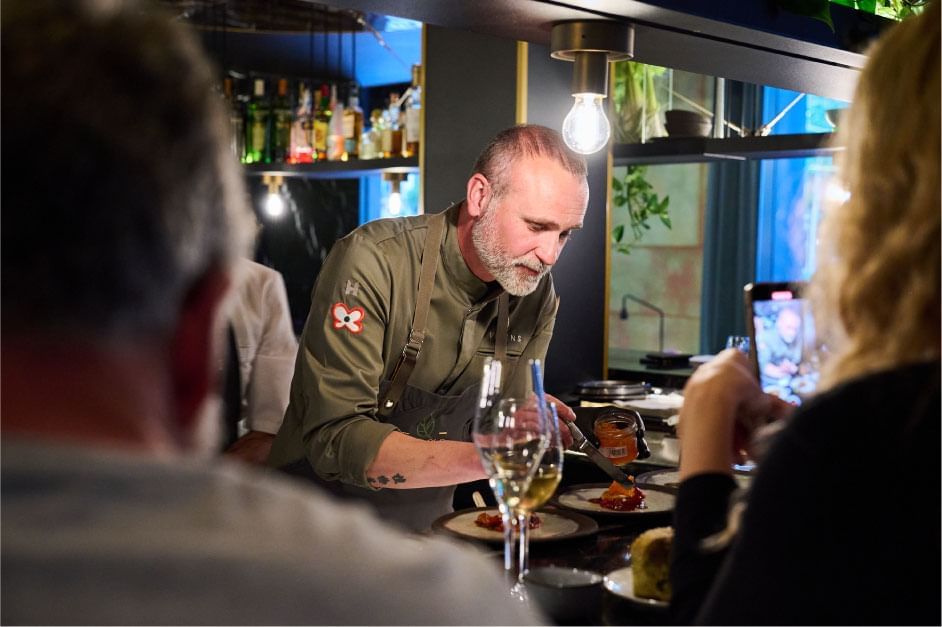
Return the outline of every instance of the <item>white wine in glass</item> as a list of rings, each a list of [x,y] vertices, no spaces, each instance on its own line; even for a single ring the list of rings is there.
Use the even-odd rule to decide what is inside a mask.
[[[523,577],[529,569],[529,539],[530,535],[529,524],[530,514],[543,505],[554,493],[562,478],[564,451],[558,417],[554,406],[544,403],[538,411],[539,429],[546,439],[546,447],[525,493],[514,508],[514,512],[519,530],[518,582],[514,587],[515,596],[526,598]],[[540,407],[535,395],[529,401],[535,407]]]
[[[472,438],[501,512],[504,530],[504,566],[509,578],[514,581],[514,544],[515,538],[514,511],[529,487],[530,482],[546,447],[545,435],[539,430],[539,422],[533,420],[530,412],[520,412],[521,406],[515,398],[498,399],[499,383],[500,363],[492,359],[485,362],[481,393],[473,424]]]
[[[531,481],[529,487],[518,505],[519,509],[530,512],[534,512],[547,502],[554,493],[562,478],[561,470],[557,464],[547,464],[541,463]]]

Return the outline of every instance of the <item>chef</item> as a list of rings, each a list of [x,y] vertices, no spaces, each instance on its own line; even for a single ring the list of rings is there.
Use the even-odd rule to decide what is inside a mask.
[[[465,200],[440,213],[370,222],[336,243],[318,276],[296,363],[286,415],[268,462],[293,474],[309,477],[337,494],[357,496],[372,504],[383,518],[414,530],[426,530],[437,517],[451,511],[455,485],[487,477],[469,436],[484,360],[491,356],[503,362],[505,396],[521,396],[530,389],[528,359],[544,359],[553,330],[558,303],[550,271],[572,234],[582,226],[588,200],[585,161],[566,146],[557,132],[539,125],[519,125],[498,133],[481,154],[467,183]],[[574,419],[573,411],[559,403],[561,419]]]

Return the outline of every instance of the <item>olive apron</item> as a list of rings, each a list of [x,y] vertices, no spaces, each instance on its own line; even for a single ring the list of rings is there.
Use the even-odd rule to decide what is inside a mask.
[[[402,432],[423,440],[470,441],[472,425],[479,387],[475,384],[457,395],[437,394],[409,385],[408,380],[418,360],[426,334],[426,326],[445,227],[445,213],[439,213],[430,219],[422,258],[416,305],[408,341],[404,347],[390,379],[381,381],[379,391],[378,417],[384,422],[394,425]],[[307,460],[300,460],[306,469],[293,465],[285,470],[311,478],[334,494],[358,498],[370,502],[383,520],[393,522],[413,531],[425,531],[439,517],[452,511],[455,485],[429,488],[372,490],[338,482],[326,482],[315,476]],[[504,291],[498,298],[497,331],[495,335],[495,358],[505,364],[509,321],[509,297]],[[376,477],[379,486],[397,481],[395,477]],[[410,478],[405,477],[406,487]]]

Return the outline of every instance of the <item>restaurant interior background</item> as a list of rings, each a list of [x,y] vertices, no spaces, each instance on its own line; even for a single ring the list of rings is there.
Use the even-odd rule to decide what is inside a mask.
[[[584,230],[575,237],[553,272],[562,305],[546,366],[547,389],[564,394],[580,380],[609,378],[645,378],[638,358],[648,352],[716,353],[728,334],[743,334],[742,287],[746,282],[808,279],[816,265],[814,242],[821,205],[827,195],[841,193],[829,183],[834,149],[829,136],[851,95],[866,41],[892,22],[878,1],[869,12],[831,2],[830,23],[759,0],[704,7],[678,0],[602,1],[484,0],[466,3],[378,0],[203,2],[161,1],[198,29],[204,44],[234,86],[233,105],[244,109],[251,101],[255,79],[264,79],[270,97],[280,78],[288,79],[292,110],[298,109],[299,86],[340,85],[342,95],[355,82],[367,132],[373,109],[388,109],[388,95],[410,93],[416,64],[421,96],[401,103],[419,110],[419,147],[411,156],[298,163],[246,163],[246,177],[261,225],[257,257],[284,274],[296,331],[303,326],[316,273],[334,241],[365,221],[383,217],[440,211],[463,197],[465,180],[482,144],[498,130],[522,121],[559,128],[570,106],[571,64],[550,57],[549,32],[561,20],[613,19],[635,23],[634,60],[611,63],[608,105],[614,138],[601,152],[589,156],[590,203]],[[704,129],[708,137],[668,136],[664,112],[680,109],[727,121]],[[634,205],[652,212],[632,229],[625,199]],[[269,194],[278,195],[285,207],[277,217],[266,210]]]

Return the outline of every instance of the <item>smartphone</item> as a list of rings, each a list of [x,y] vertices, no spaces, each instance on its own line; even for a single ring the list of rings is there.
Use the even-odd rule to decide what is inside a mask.
[[[750,341],[750,358],[763,390],[798,405],[815,392],[819,378],[819,368],[814,325],[810,307],[804,296],[807,285],[803,282],[748,283],[744,288],[745,315]]]

